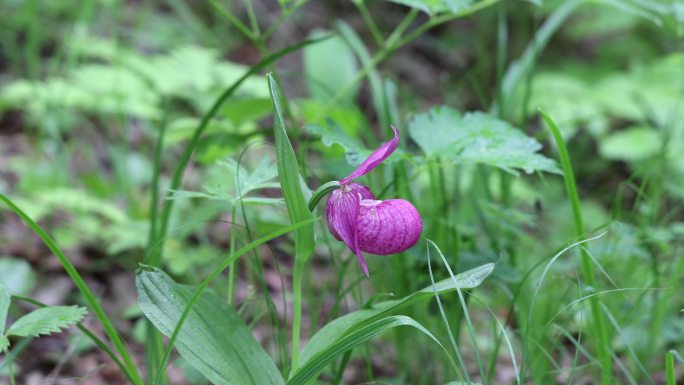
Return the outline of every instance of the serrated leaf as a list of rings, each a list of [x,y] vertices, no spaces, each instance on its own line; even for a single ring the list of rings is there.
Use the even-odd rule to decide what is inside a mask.
[[[455,13],[467,8],[473,4],[473,0],[389,0],[389,1],[418,9],[432,15],[443,13]]]
[[[432,298],[435,292],[444,293],[460,289],[476,288],[491,274],[495,266],[492,262],[456,275],[455,280],[449,278],[436,283],[434,289],[432,285],[401,299],[378,303],[369,308],[359,310],[340,317],[327,324],[316,333],[312,337],[301,353],[300,363],[304,365],[329,346],[335,343],[351,329],[360,327],[396,312],[401,309],[414,304],[419,301]]]
[[[0,354],[7,352],[8,349],[10,345],[10,341],[9,340],[6,336],[2,335],[0,335]]]
[[[0,335],[4,333],[5,325],[9,308],[11,301],[11,296],[8,290],[0,282]]]
[[[86,308],[75,306],[51,306],[37,309],[27,314],[20,318],[7,330],[6,335],[10,335],[23,337],[30,336],[36,337],[40,335],[44,335],[58,332],[82,320],[87,312]]]
[[[205,291],[194,304],[175,342],[175,347],[181,355],[210,381],[217,385],[280,385],[284,382],[275,364],[255,339],[235,310],[219,297]],[[193,287],[177,284],[165,273],[158,269],[142,269],[136,278],[136,285],[140,308],[153,325],[167,336],[171,335],[195,290]]]
[[[555,161],[537,153],[541,148],[541,144],[508,123],[492,116],[481,112],[473,112],[467,113],[463,116],[457,111],[447,107],[436,107],[426,113],[419,114],[412,120],[409,126],[409,133],[411,137],[428,156],[442,156],[458,164],[485,164],[501,168],[516,175],[518,170],[523,170],[527,173],[542,171],[560,173]]]

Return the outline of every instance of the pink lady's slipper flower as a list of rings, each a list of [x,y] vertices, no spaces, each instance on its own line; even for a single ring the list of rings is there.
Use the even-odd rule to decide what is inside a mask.
[[[343,242],[355,253],[364,272],[368,276],[368,269],[362,254],[364,252],[379,255],[387,255],[401,252],[413,246],[418,240],[422,230],[422,220],[417,210],[410,202],[400,199],[376,200],[368,187],[352,181],[369,172],[381,163],[395,151],[399,141],[397,129],[392,126],[395,138],[383,144],[377,149],[351,174],[340,181],[341,187],[333,191],[327,203],[327,218],[329,230],[335,238]]]

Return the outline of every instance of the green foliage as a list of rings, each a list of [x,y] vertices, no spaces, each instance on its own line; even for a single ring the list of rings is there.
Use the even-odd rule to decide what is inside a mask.
[[[273,103],[275,120],[274,127],[276,154],[276,162],[280,184],[292,224],[309,220],[313,218],[308,208],[302,187],[299,166],[285,127],[284,115],[282,107],[282,99],[278,85],[271,72],[268,76],[268,83]],[[314,248],[313,231],[313,223],[295,231],[296,258],[305,261],[309,259]]]
[[[633,161],[633,162],[646,160],[660,153],[662,146],[662,139],[660,134],[652,128],[635,126],[611,134],[603,138],[600,143],[600,153],[604,158],[614,160]]]
[[[191,365],[213,383],[220,385],[248,385],[283,384],[284,382],[274,363],[251,334],[234,309],[223,300],[208,292],[204,292],[194,304],[175,342],[176,349]],[[167,275],[159,269],[142,268],[137,276],[136,283],[140,308],[153,325],[165,335],[170,336],[193,295],[195,288],[177,284]]]
[[[358,69],[353,53],[349,47],[341,37],[332,37],[321,43],[316,45],[310,46],[303,50],[304,67],[309,91],[314,99],[325,101],[331,97],[340,89],[350,82]],[[355,89],[347,94],[343,100],[344,104],[351,104],[355,99],[359,88],[355,86]],[[320,37],[329,34],[329,32],[323,31],[317,31],[312,34],[312,37]],[[336,74],[331,77],[330,74]]]
[[[333,121],[329,121],[324,125],[318,125],[310,124],[306,125],[307,131],[313,134],[321,137],[322,143],[326,146],[330,147],[334,145],[339,145],[345,150],[345,158],[348,164],[354,166],[358,165],[370,155],[371,151],[363,147],[363,145],[356,139],[346,133]],[[388,159],[391,160],[392,156]]]
[[[480,112],[468,113],[462,116],[459,112],[447,107],[440,107],[433,109],[426,113],[416,115],[409,125],[409,132],[412,138],[426,155],[433,157],[443,157],[459,164],[472,164],[479,163],[495,166],[517,175],[517,170],[524,170],[527,174],[535,171],[560,172],[555,162],[537,153],[541,148],[541,144],[506,122]]]
[[[86,308],[75,306],[52,306],[38,309],[31,312],[15,321],[7,330],[5,335],[10,336],[18,336],[22,337],[31,336],[35,337],[48,334],[55,333],[76,323],[83,319],[87,312]]]
[[[473,4],[473,0],[389,0],[389,1],[418,9],[430,15],[433,15],[443,13],[455,13],[467,8]]]
[[[4,333],[6,321],[11,301],[11,296],[8,290],[0,283],[0,334]],[[0,352],[4,351],[0,347]]]
[[[16,294],[24,295],[28,294],[32,291],[36,284],[36,276],[30,264],[24,260],[8,257],[0,257],[0,287],[4,287],[10,294],[18,295]],[[4,328],[0,327],[0,331]]]
[[[305,385],[317,377],[320,372],[325,366],[344,354],[344,353],[389,329],[400,326],[410,326],[416,329],[430,338],[445,351],[438,339],[422,325],[408,316],[397,315],[393,316],[384,317],[349,331],[333,344],[327,345],[322,349],[310,360],[290,376],[286,384],[289,385]]]
[[[464,272],[459,274],[453,279],[446,279],[401,299],[381,302],[370,307],[347,314],[330,322],[312,336],[309,342],[302,351],[302,362],[306,363],[318,356],[324,350],[335,344],[351,331],[368,325],[378,320],[396,313],[401,310],[418,302],[432,298],[437,293],[447,293],[459,289],[470,289],[479,286],[494,270],[495,264],[489,263]]]
[[[280,206],[284,205],[284,199],[264,196],[246,196],[259,190],[280,188],[280,183],[274,180],[278,175],[276,166],[268,156],[264,156],[253,171],[249,172],[246,168],[232,159],[217,162],[218,173],[211,176],[212,182],[207,183],[202,192],[184,191],[173,191],[172,199],[203,198],[228,201],[232,206],[242,203],[246,205],[263,205]],[[234,182],[229,186],[220,182],[232,180]]]

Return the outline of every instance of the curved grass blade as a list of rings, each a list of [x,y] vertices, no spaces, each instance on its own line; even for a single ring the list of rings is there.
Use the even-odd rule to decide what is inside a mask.
[[[455,370],[458,370],[453,360],[442,344],[422,325],[410,317],[401,315],[382,318],[360,328],[349,332],[333,344],[329,345],[317,354],[291,376],[285,385],[304,385],[315,379],[322,370],[330,363],[351,349],[367,341],[385,331],[392,328],[400,326],[410,326],[415,328],[430,338],[444,350]]]
[[[401,299],[381,302],[376,304],[369,308],[359,310],[345,315],[330,322],[313,335],[309,342],[302,351],[301,362],[303,366],[315,356],[353,329],[362,327],[416,303],[433,297],[436,292],[445,293],[460,289],[467,289],[479,286],[491,273],[495,266],[492,262],[456,275],[455,280],[449,278],[438,282]]]

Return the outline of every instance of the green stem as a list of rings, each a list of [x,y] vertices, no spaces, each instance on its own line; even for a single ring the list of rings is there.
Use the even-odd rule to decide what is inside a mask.
[[[315,209],[320,200],[326,195],[334,190],[339,189],[341,186],[338,181],[331,181],[322,185],[315,191],[313,193],[308,203],[308,207],[311,212]]]
[[[301,330],[301,313],[302,301],[301,284],[303,271],[305,262],[300,258],[295,258],[293,274],[293,313],[292,336],[291,368],[289,373],[295,373],[298,368],[299,352],[299,346]]]
[[[675,367],[675,359],[674,354],[670,351],[668,351],[665,356],[666,383],[668,385],[677,385]]]
[[[235,260],[229,264],[228,270],[228,277],[227,300],[228,304],[232,305],[234,301],[234,292],[235,270]],[[237,205],[233,202],[231,210],[230,235],[229,255],[233,256],[235,249],[235,240],[236,230],[235,226]]]
[[[545,111],[540,111],[540,113],[553,135],[559,154],[569,200],[571,205],[576,234],[577,239],[582,238],[585,234],[583,221],[580,208],[580,202],[573,171],[568,151],[560,132],[551,117]],[[601,385],[610,385],[613,383],[611,349],[605,320],[600,308],[600,300],[596,295],[589,299],[592,317],[595,325],[595,331],[598,335],[598,357],[601,368]],[[581,253],[582,275],[587,285],[595,292],[597,282],[595,276],[593,264],[590,257],[584,247],[580,248]]]
[[[363,0],[354,0],[353,2],[359,10],[365,22],[368,27],[375,42],[378,46],[382,46],[384,43],[384,39],[379,29],[372,16],[369,12]]]
[[[251,31],[245,24],[232,14],[232,13],[216,0],[209,0],[209,3],[220,13],[227,18],[229,22],[243,34],[248,39],[253,42],[255,41],[256,37],[255,33]]]

